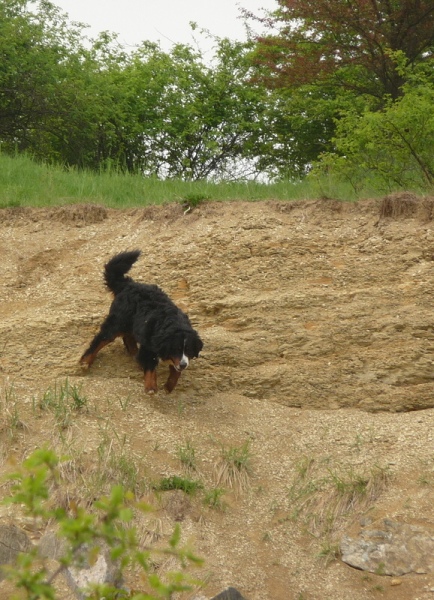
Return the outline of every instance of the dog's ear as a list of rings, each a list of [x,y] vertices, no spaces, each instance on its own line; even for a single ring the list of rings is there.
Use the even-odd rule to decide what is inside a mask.
[[[182,356],[183,350],[183,338],[179,335],[172,335],[164,331],[157,333],[154,337],[153,342],[157,353],[160,358],[164,360],[178,356],[178,357]]]
[[[203,343],[201,339],[200,339],[198,335],[195,340],[194,347],[194,357],[198,357],[199,355],[199,354],[203,348]]]

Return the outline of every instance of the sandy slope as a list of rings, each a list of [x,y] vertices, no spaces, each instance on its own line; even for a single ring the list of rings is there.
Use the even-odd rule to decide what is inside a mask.
[[[143,482],[184,472],[176,453],[188,441],[196,451],[196,472],[188,475],[202,481],[207,490],[217,485],[220,447],[240,446],[248,440],[252,459],[248,490],[226,490],[224,512],[203,506],[203,493],[191,499],[175,492],[156,499],[158,512],[150,523],[139,523],[143,530],[158,528],[164,538],[180,520],[184,537],[207,562],[199,574],[207,581],[200,593],[209,598],[227,585],[235,586],[250,600],[409,598],[432,598],[434,575],[410,575],[391,585],[391,579],[357,571],[336,560],[326,567],[317,555],[326,542],[325,534],[308,535],[304,517],[292,520],[294,498],[289,492],[301,460],[314,460],[318,473],[355,471],[368,473],[375,465],[390,469],[391,479],[368,513],[373,520],[386,517],[410,523],[433,523],[434,338],[432,313],[434,242],[430,201],[398,196],[386,217],[384,200],[366,200],[354,205],[332,201],[285,203],[208,203],[186,213],[177,205],[116,212],[88,205],[44,210],[6,209],[0,212],[0,246],[2,259],[0,373],[3,409],[3,471],[8,470],[11,457],[20,459],[41,442],[77,453],[84,472],[91,467],[103,442],[108,440],[138,464]],[[102,351],[88,374],[78,368],[78,360],[108,309],[110,298],[101,281],[104,261],[119,250],[140,248],[144,254],[131,273],[137,280],[160,284],[189,315],[205,341],[203,356],[186,371],[173,395],[144,396],[141,373],[118,341]],[[78,412],[60,436],[50,413],[35,410],[35,404],[49,387],[66,379],[81,387],[88,400],[88,411]],[[26,427],[10,436],[11,403]],[[71,480],[69,495],[79,494],[77,482]],[[352,525],[349,517],[336,525],[343,530]]]

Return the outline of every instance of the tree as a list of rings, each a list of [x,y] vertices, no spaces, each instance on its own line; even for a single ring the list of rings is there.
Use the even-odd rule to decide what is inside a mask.
[[[79,51],[71,53],[65,62],[65,76],[60,90],[57,90],[58,103],[49,127],[44,133],[49,144],[45,158],[51,154],[57,162],[70,166],[95,170],[104,170],[113,165],[117,168],[128,170],[128,166],[125,151],[127,132],[132,125],[130,112],[125,109],[125,79],[122,74],[128,63],[129,57],[117,40],[117,35],[103,32],[91,43],[90,48],[81,47]]]
[[[4,0],[0,5],[0,141],[6,149],[13,147],[23,150],[38,148],[41,155],[45,155],[47,140],[44,133],[48,131],[55,135],[52,119],[60,113],[62,105],[62,92],[66,80],[70,79],[68,61],[72,54],[79,52],[80,28],[70,27],[64,15],[48,1],[39,2],[37,6],[31,6],[27,0]]]
[[[48,1],[6,0],[0,5],[0,142],[4,151],[27,151],[36,158],[80,168],[105,169],[112,166],[125,171],[161,177],[179,177],[185,179],[228,179],[254,177],[258,172],[258,157],[265,147],[266,134],[262,118],[268,97],[262,86],[248,84],[252,70],[248,45],[217,39],[213,64],[205,62],[201,53],[188,46],[178,45],[166,54],[155,44],[145,42],[133,52],[126,52],[117,41],[116,35],[104,32],[95,40],[84,39],[81,25],[70,24],[66,16]]]
[[[434,94],[433,59],[427,69],[419,68],[404,75],[407,80],[403,87],[403,96],[395,100],[390,99],[381,110],[374,111],[366,110],[361,114],[353,110],[348,110],[338,122],[334,140],[335,151],[322,155],[315,170],[321,173],[325,171],[351,183],[356,189],[369,179],[379,190],[390,191],[398,188],[405,189],[432,190],[434,183],[434,161],[432,150],[434,143]]]
[[[257,173],[256,159],[260,150],[264,129],[261,124],[267,101],[266,91],[262,86],[248,85],[252,73],[248,53],[249,49],[245,44],[218,39],[213,64],[206,64],[201,53],[186,45],[177,45],[167,54],[153,44],[145,43],[134,54],[122,74],[124,95],[122,103],[125,114],[129,115],[125,133],[128,164],[135,164],[135,168],[148,175],[163,177],[178,177],[184,179],[232,179],[253,176]]]
[[[310,86],[305,85],[295,90],[273,90],[270,94],[264,118],[265,123],[264,128],[266,132],[258,161],[258,168],[272,178],[294,180],[302,178],[306,175],[312,163],[322,153],[333,150],[333,146],[330,141],[334,131],[334,115],[336,111],[336,102],[333,91],[326,87]]]
[[[402,51],[411,67],[434,56],[434,4],[431,0],[278,0],[279,8],[261,21],[268,23],[276,32],[259,38],[256,54],[256,63],[262,67],[262,79],[271,87],[289,87],[333,81],[338,86],[382,99],[385,94],[395,99],[402,94],[403,76],[396,69],[394,53]]]

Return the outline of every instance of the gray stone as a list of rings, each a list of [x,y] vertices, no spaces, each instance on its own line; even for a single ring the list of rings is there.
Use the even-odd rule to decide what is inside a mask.
[[[82,561],[78,562],[76,566],[69,566],[66,570],[67,581],[79,600],[84,600],[88,596],[82,592],[91,584],[108,584],[122,589],[122,575],[118,564],[110,558],[108,549],[100,549],[94,561],[90,565],[87,559],[89,552],[89,548],[85,548],[81,557]]]
[[[43,535],[39,541],[38,546],[38,552],[41,557],[57,560],[63,556],[64,556],[67,550],[67,545],[65,540],[59,538],[57,534],[53,531],[48,531]]]
[[[32,547],[32,543],[25,532],[13,524],[2,524],[0,527],[0,565],[4,565],[13,563],[19,553],[28,552]],[[0,581],[4,578],[1,567],[0,568]]]
[[[395,576],[399,576],[409,573],[434,573],[434,530],[423,527],[399,523],[385,519],[380,528],[362,530],[357,537],[353,539],[346,535],[341,541],[340,547],[343,561],[356,568],[374,573]]]
[[[102,584],[106,583],[120,588],[122,584],[122,579],[120,570],[118,564],[110,558],[108,547],[103,546],[98,550],[94,560],[89,564],[89,554],[94,554],[91,548],[87,545],[78,556],[75,564],[68,567],[65,571],[67,582],[79,600],[83,600],[87,597],[81,592],[90,584]],[[66,554],[68,547],[67,542],[61,538],[53,531],[49,531],[43,535],[38,545],[38,551],[40,556],[59,561]]]
[[[246,600],[236,589],[232,587],[228,587],[227,589],[222,591],[218,595],[213,597],[211,600]]]

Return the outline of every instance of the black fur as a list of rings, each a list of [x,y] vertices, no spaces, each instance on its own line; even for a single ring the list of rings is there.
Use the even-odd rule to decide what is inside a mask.
[[[188,366],[188,360],[198,357],[203,345],[198,333],[194,330],[187,315],[173,303],[171,299],[158,286],[138,283],[125,275],[140,256],[140,250],[116,254],[105,266],[104,277],[106,285],[115,295],[108,316],[88,348],[81,358],[81,364],[88,367],[92,364],[98,352],[117,337],[121,336],[128,351],[135,356],[145,375],[145,390],[150,393],[157,391],[156,375],[155,370],[160,359],[171,362],[169,377],[165,385],[166,391],[171,392],[175,386],[182,370]]]

